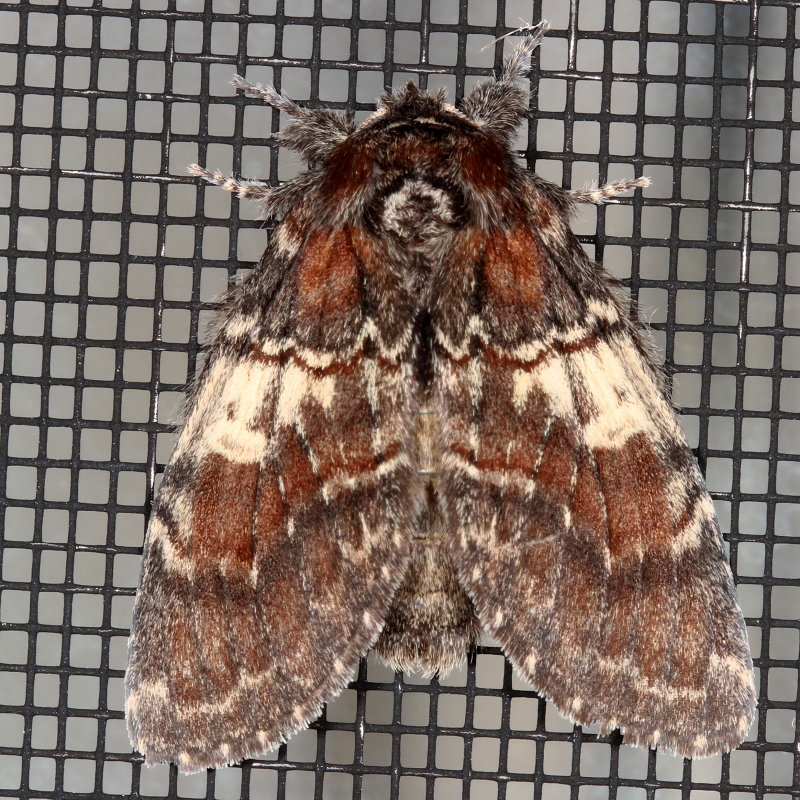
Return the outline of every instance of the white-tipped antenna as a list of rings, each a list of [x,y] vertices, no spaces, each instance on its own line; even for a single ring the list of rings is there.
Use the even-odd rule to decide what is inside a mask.
[[[345,116],[329,109],[304,109],[271,86],[251,82],[239,75],[235,75],[231,82],[234,87],[244,92],[247,96],[256,98],[293,118],[297,121],[285,126],[279,137],[280,146],[297,151],[309,162],[321,161],[328,157],[335,147],[355,129],[352,120]]]
[[[501,36],[495,39],[481,48],[481,52],[509,37],[520,34],[528,35],[537,37],[534,47],[538,45],[544,36],[550,28],[550,21],[542,20],[536,25],[526,22],[520,16],[519,20],[523,23],[519,28],[512,30]]]
[[[630,180],[617,180],[601,186],[588,186],[582,189],[569,191],[572,201],[576,203],[583,203],[600,205],[617,196],[631,190],[650,186],[651,181],[646,175]]]
[[[525,34],[504,63],[500,79],[505,80],[515,81],[527,75],[530,70],[530,58],[534,50],[539,46],[551,27],[550,21],[543,20],[536,25],[524,30]],[[509,35],[512,35],[518,31],[512,31]]]

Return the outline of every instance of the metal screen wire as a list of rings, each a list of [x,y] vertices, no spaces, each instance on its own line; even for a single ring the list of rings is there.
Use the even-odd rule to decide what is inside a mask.
[[[794,83],[798,3],[787,1],[714,2],[610,0],[252,0],[32,0],[0,3],[0,253],[6,305],[0,442],[4,454],[0,661],[0,798],[420,798],[488,800],[800,798],[797,717],[800,593],[800,243],[798,96]],[[284,181],[299,171],[296,157],[273,147],[280,114],[235,94],[229,82],[234,72],[276,86],[292,98],[368,114],[379,91],[410,80],[458,98],[499,65],[511,42],[490,43],[509,29],[544,17],[554,28],[532,61],[533,113],[516,146],[538,174],[567,187],[647,173],[651,188],[600,209],[583,207],[573,226],[588,250],[628,283],[663,352],[683,425],[706,473],[729,549],[759,677],[759,717],[746,742],[732,755],[691,762],[618,744],[621,738],[571,726],[522,682],[489,642],[467,666],[438,681],[393,673],[369,657],[356,680],[309,730],[251,763],[186,778],[168,765],[145,769],[128,744],[122,712],[126,643],[148,509],[175,438],[170,425],[184,383],[195,367],[211,300],[262,254],[269,231],[249,205],[186,175],[191,161],[237,175]]]

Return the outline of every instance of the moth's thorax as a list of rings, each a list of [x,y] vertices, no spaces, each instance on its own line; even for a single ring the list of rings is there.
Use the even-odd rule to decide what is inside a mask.
[[[423,252],[431,247],[432,240],[448,235],[457,226],[459,219],[458,199],[452,189],[429,176],[415,172],[410,172],[393,181],[384,193],[377,198],[377,211],[381,227],[399,239],[403,246],[411,250]]]
[[[393,138],[376,158],[376,167],[380,174],[380,189],[375,195],[372,206],[372,219],[383,234],[390,237],[399,256],[398,263],[405,271],[406,287],[416,308],[414,357],[419,403],[415,427],[415,450],[417,469],[423,481],[436,497],[442,457],[438,443],[440,422],[431,403],[432,367],[430,292],[433,278],[448,256],[454,235],[463,227],[466,215],[465,198],[457,180],[448,173],[447,165],[452,159],[455,132],[448,126],[426,118],[398,122],[391,127]]]
[[[383,232],[399,240],[401,247],[419,250],[449,235],[463,224],[465,202],[461,182],[452,170],[454,152],[458,135],[447,126],[414,120],[384,133],[392,133],[391,138],[383,139],[376,148],[373,169],[376,187],[371,204],[372,217]]]

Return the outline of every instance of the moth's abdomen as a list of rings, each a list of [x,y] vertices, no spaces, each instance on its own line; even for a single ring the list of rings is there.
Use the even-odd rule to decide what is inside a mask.
[[[480,634],[480,625],[471,600],[459,581],[450,553],[450,544],[438,494],[439,459],[433,448],[427,447],[435,426],[435,415],[427,409],[418,416],[418,442],[422,449],[418,451],[418,466],[421,476],[427,480],[425,502],[416,519],[416,529],[412,535],[410,561],[402,583],[395,597],[384,628],[375,647],[377,653],[393,668],[406,671],[414,670],[427,674],[446,673],[465,660],[470,647],[476,643]]]

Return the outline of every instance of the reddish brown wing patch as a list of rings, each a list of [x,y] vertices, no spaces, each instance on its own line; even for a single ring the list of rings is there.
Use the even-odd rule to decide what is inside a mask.
[[[192,513],[191,529],[203,532],[203,536],[193,536],[191,558],[199,564],[220,564],[224,562],[231,568],[247,571],[252,568],[254,552],[254,537],[253,512],[258,494],[261,469],[259,464],[235,464],[216,454],[210,454],[199,464]],[[231,493],[231,487],[236,487],[236,492]]]
[[[500,233],[486,242],[483,271],[487,305],[498,309],[512,307],[526,314],[534,313],[541,301],[543,284],[540,272],[541,266],[544,262],[537,240],[527,228],[516,227],[506,233]]]
[[[675,532],[668,495],[668,475],[651,439],[644,433],[632,435],[622,446],[615,448],[595,448],[594,453],[598,474],[603,487],[610,535],[609,547],[612,558],[621,561],[631,557],[636,558],[638,553],[660,547],[669,548]]]
[[[304,250],[302,263],[298,271],[297,292],[295,312],[299,319],[324,316],[329,319],[336,319],[343,314],[347,315],[360,308],[358,268],[348,229],[343,228],[332,234],[327,231],[318,231],[312,234]]]

